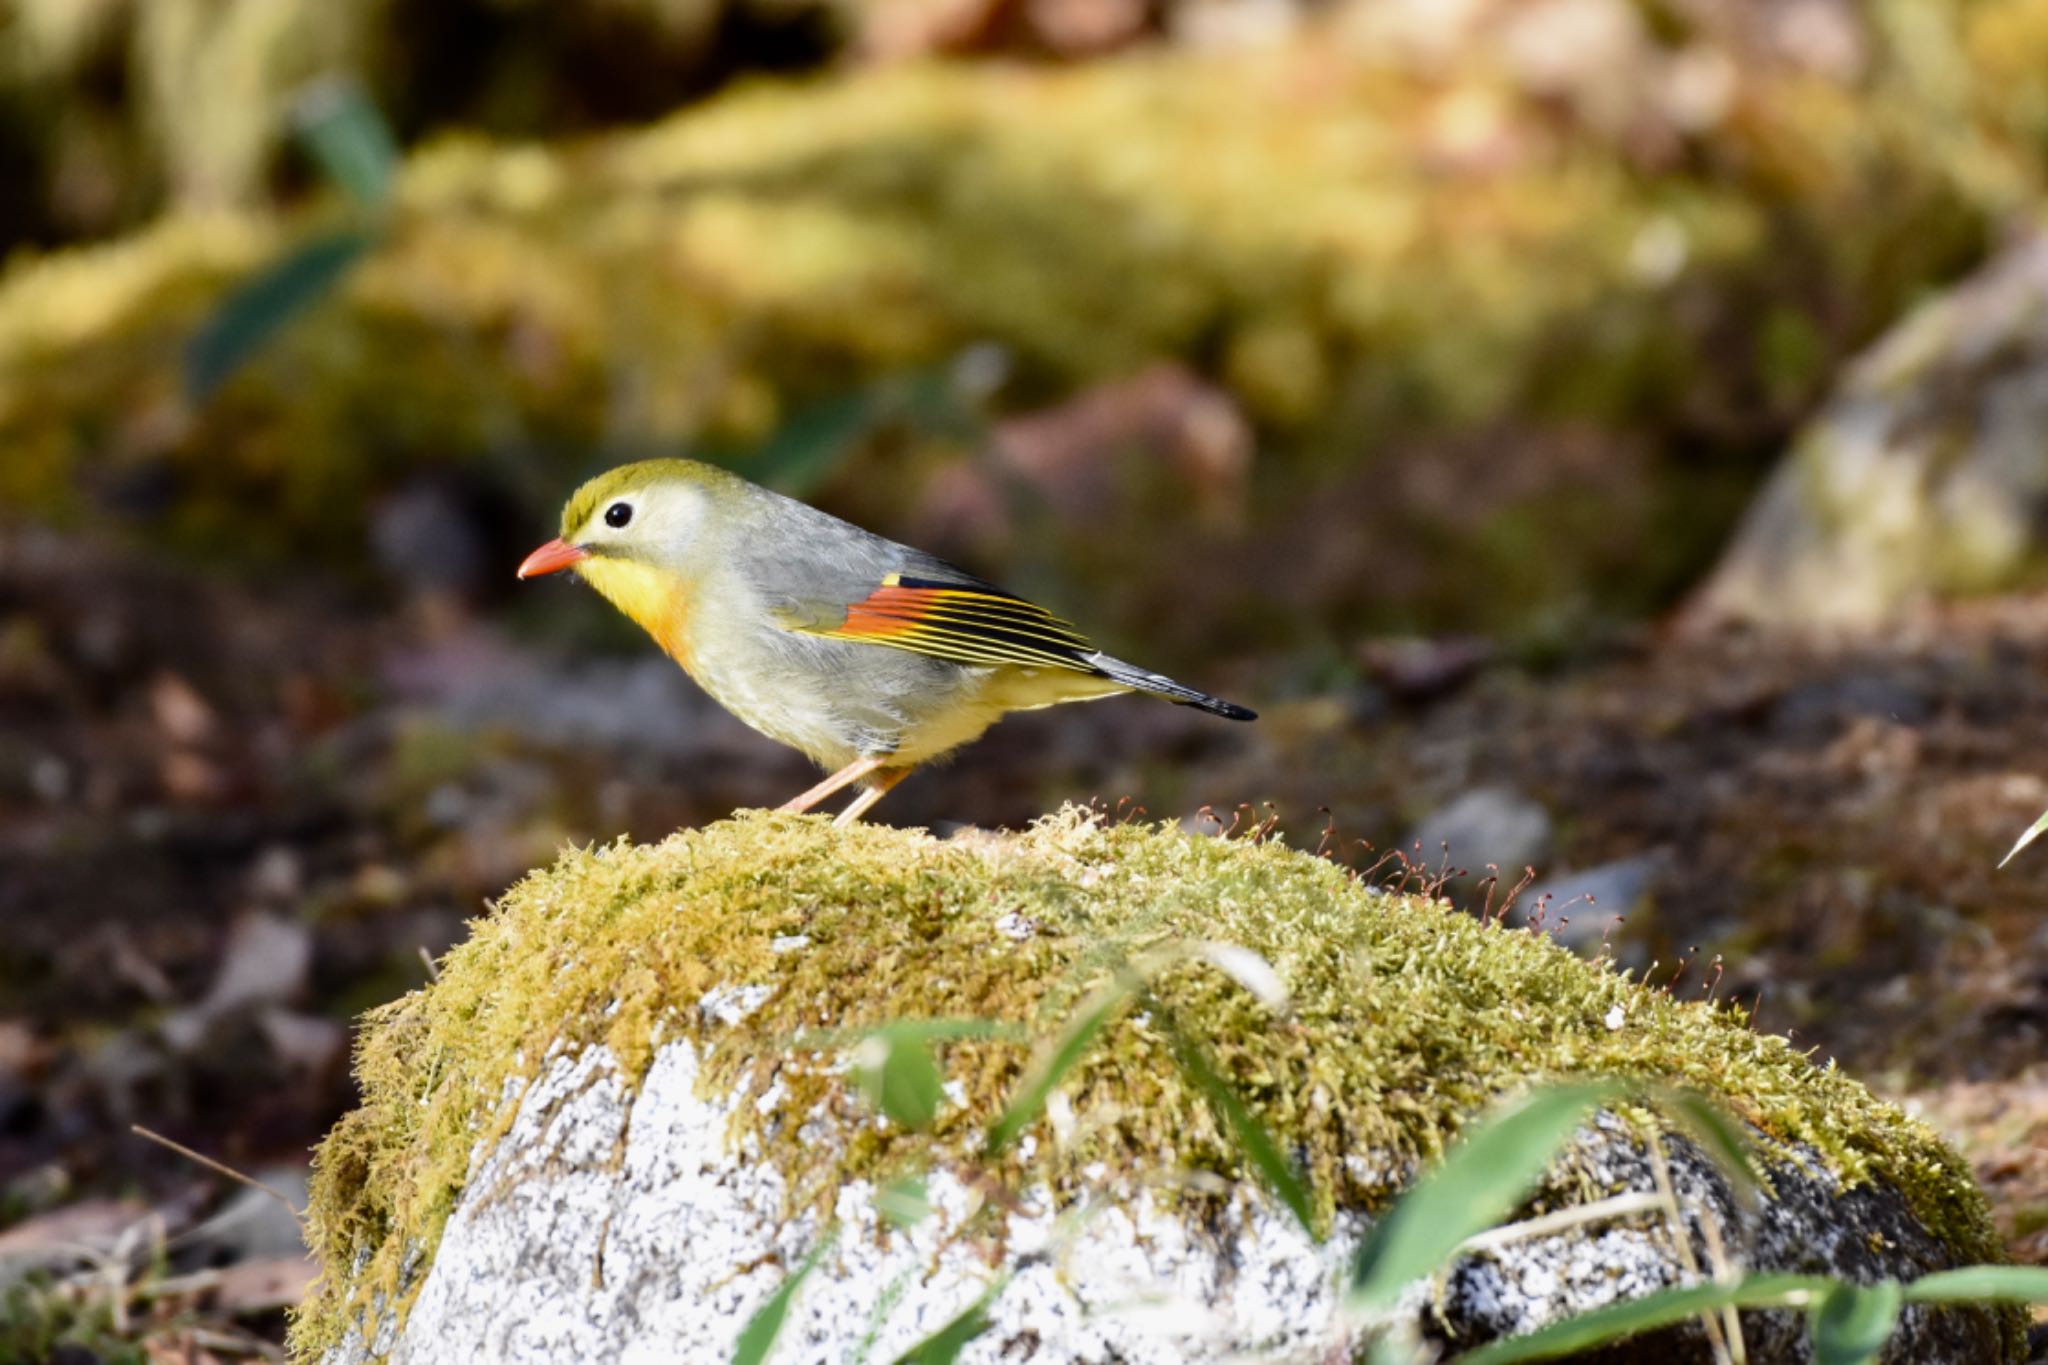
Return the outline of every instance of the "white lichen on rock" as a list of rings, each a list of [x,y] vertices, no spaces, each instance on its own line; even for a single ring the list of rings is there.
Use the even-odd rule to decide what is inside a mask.
[[[403,1328],[370,1348],[357,1337],[329,1357],[354,1362],[387,1352],[392,1361],[486,1360],[511,1362],[712,1360],[728,1356],[738,1329],[834,1221],[840,1227],[835,1248],[806,1284],[783,1331],[787,1359],[837,1358],[872,1336],[871,1358],[891,1359],[977,1301],[1002,1275],[978,1239],[958,1235],[980,1200],[950,1175],[935,1175],[926,1190],[935,1214],[911,1230],[883,1234],[871,1182],[852,1180],[840,1189],[833,1214],[784,1218],[787,1189],[775,1169],[725,1144],[731,1105],[699,1095],[696,1048],[680,1042],[662,1049],[631,1096],[604,1047],[555,1065],[531,1091],[521,1116],[476,1172],[476,1190],[454,1214]],[[1226,1343],[1302,1352],[1333,1339],[1333,1248],[1318,1248],[1283,1214],[1250,1208],[1219,1256],[1215,1231],[1194,1229],[1142,1194],[1128,1204],[1104,1203],[1068,1224],[1042,1199],[1007,1216],[1005,1239],[1017,1268],[991,1306],[992,1340],[1040,1342],[1041,1359],[1160,1362],[1207,1358]]]

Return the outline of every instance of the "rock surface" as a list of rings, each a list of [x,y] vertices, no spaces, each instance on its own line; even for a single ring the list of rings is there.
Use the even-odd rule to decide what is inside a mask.
[[[1698,618],[1782,625],[1867,625],[1884,619],[1918,595],[1981,592],[2012,585],[2044,562],[2040,528],[2048,522],[2048,449],[2039,436],[2048,418],[2048,240],[2037,236],[2013,248],[1969,280],[1911,314],[1854,366],[1835,398],[1801,436],[1749,513],[1727,553],[1694,605]]]
[[[1511,885],[1524,867],[1541,862],[1550,849],[1553,823],[1543,806],[1511,788],[1495,785],[1471,789],[1423,818],[1401,844],[1426,867],[1445,862],[1470,869],[1497,868]]]
[[[787,1188],[757,1157],[725,1148],[731,1105],[699,1096],[696,1049],[678,1042],[662,1048],[635,1095],[601,1046],[546,1070],[456,1212],[402,1330],[385,1317],[368,1340],[358,1331],[325,1358],[330,1365],[591,1361],[652,1362],[728,1359],[739,1329],[821,1238],[825,1219],[784,1217]],[[1284,1211],[1250,1201],[1220,1220],[1189,1221],[1132,1192],[1108,1190],[1091,1214],[1035,1201],[1003,1220],[1009,1263],[991,1265],[987,1241],[963,1227],[978,1203],[967,1187],[941,1176],[926,1191],[936,1214],[914,1230],[885,1237],[872,1183],[853,1181],[839,1191],[835,1245],[804,1285],[778,1340],[780,1360],[846,1360],[866,1341],[869,1359],[891,1361],[991,1293],[987,1328],[962,1357],[970,1361],[1079,1361],[1144,1365],[1241,1359],[1317,1361],[1343,1357],[1353,1342],[1335,1289],[1361,1220],[1318,1248]],[[1696,1149],[1675,1142],[1668,1162],[1702,1260],[1702,1216],[1756,1268],[1865,1279],[1911,1277],[1948,1264],[1947,1255],[1894,1191],[1844,1191],[1817,1167],[1779,1167],[1774,1197],[1750,1214]],[[1458,1264],[1434,1313],[1411,1302],[1421,1332],[1444,1343],[1467,1345],[1526,1330],[1681,1282],[1666,1222],[1643,1215],[1516,1242]],[[1888,1362],[1980,1362],[2006,1359],[1995,1319],[1911,1309],[1895,1334]],[[1579,1137],[1580,1159],[1615,1191],[1655,1192],[1652,1159],[1626,1125],[1606,1115]],[[1789,1314],[1744,1319],[1751,1360],[1807,1361],[1805,1323]],[[1709,1360],[1704,1336],[1694,1329],[1645,1342],[1625,1360]]]
[[[1530,1213],[1654,1187],[1666,1160],[1695,1262],[1901,1279],[1991,1255],[1980,1199],[1933,1137],[1850,1082],[1721,1012],[1644,989],[1545,940],[1360,886],[1332,864],[1275,846],[1115,826],[1072,812],[1013,839],[951,839],[783,817],[746,817],[646,848],[573,854],[515,890],[429,987],[373,1016],[361,1053],[366,1103],[322,1148],[312,1209],[331,1277],[297,1324],[299,1357],[327,1364],[727,1359],[744,1324],[823,1240],[832,1239],[789,1309],[778,1359],[891,1359],[982,1302],[987,1322],[961,1358],[978,1361],[1328,1360],[1358,1345],[1336,1292],[1350,1251],[1376,1211],[1486,1098],[1550,1074],[1630,1074],[1696,1085],[1751,1121],[1772,1182],[1760,1204],[1746,1205],[1687,1140],[1602,1114],[1570,1143]],[[1416,1289],[1405,1306],[1425,1337],[1463,1348],[1686,1279],[1664,1214],[1637,1212],[1506,1240],[1457,1264],[1438,1298]],[[985,1135],[1032,1053],[1000,1037],[945,1042],[946,1102],[926,1132],[890,1123],[844,1081],[852,1042],[888,1019],[1008,1018],[1050,1038],[1122,951],[1154,961],[1150,998],[1108,1023],[1018,1144],[987,1157]],[[1319,1244],[1267,1196],[1174,1058],[1173,1029],[1185,1029],[1292,1156],[1318,1199]],[[1998,1313],[1909,1316],[1887,1361],[2016,1360]],[[1805,1361],[1803,1325],[1762,1315],[1744,1318],[1751,1361]],[[1627,1348],[1616,1360],[1708,1360],[1705,1342],[1682,1330]],[[884,1218],[905,1175],[921,1175],[931,1214],[903,1225]],[[1279,1018],[1260,999],[1244,954],[1255,954],[1290,997]]]

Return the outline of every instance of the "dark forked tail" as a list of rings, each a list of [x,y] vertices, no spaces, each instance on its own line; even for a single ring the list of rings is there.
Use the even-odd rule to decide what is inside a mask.
[[[1101,675],[1140,692],[1161,697],[1182,705],[1191,706],[1231,720],[1248,721],[1256,719],[1256,713],[1246,708],[1199,691],[1171,679],[1096,652],[1086,660]]]

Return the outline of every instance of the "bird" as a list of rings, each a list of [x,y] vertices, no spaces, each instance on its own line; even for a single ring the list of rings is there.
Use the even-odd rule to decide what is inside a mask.
[[[565,503],[558,536],[529,553],[516,571],[520,580],[570,570],[650,634],[708,695],[751,728],[808,756],[829,774],[778,809],[801,814],[855,783],[857,793],[833,823],[843,826],[859,819],[914,769],[969,743],[1008,713],[1129,693],[1154,696],[1242,722],[1256,713],[1103,653],[1067,622],[1039,606],[932,555],[892,541],[714,465],[677,457],[627,463],[588,480]]]

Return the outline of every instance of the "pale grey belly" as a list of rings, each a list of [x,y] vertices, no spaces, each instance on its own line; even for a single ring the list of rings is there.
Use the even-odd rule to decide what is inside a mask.
[[[789,631],[738,645],[697,651],[693,676],[704,690],[735,716],[764,735],[802,751],[827,768],[837,768],[862,756],[902,752],[906,762],[919,762],[944,750],[919,739],[926,734],[950,748],[979,734],[1002,713],[975,704],[990,670],[965,668],[907,651],[831,640]]]

